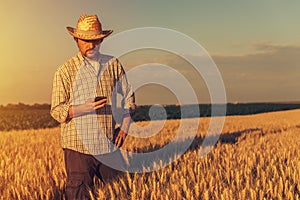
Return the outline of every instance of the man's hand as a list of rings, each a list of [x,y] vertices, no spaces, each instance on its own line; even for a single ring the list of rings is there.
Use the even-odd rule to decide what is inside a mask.
[[[117,146],[119,149],[123,144],[127,135],[127,133],[125,133],[121,128],[118,132],[114,142],[115,146]]]
[[[93,101],[91,102],[92,104],[93,105],[94,105],[93,109],[96,110],[104,107],[107,101],[107,98],[106,97],[97,101],[94,100],[96,99],[90,99],[87,101]]]
[[[69,111],[69,115],[68,117],[69,119],[86,114],[91,112],[92,111],[99,109],[104,107],[107,101],[107,99],[106,98],[95,102],[94,99],[95,98],[90,98],[83,104],[74,106],[70,106]]]
[[[114,143],[119,149],[122,146],[124,142],[129,130],[130,122],[131,119],[129,115],[124,117],[122,123],[121,128],[118,128],[116,137],[114,139]]]
[[[82,113],[88,113],[93,111],[104,107],[106,103],[107,99],[103,99],[95,102],[94,99],[95,98],[91,98],[89,99],[84,103],[86,104],[81,105],[81,109]]]

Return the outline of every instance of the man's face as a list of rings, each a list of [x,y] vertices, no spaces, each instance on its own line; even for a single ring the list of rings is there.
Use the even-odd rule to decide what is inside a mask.
[[[103,40],[104,39],[92,40],[85,40],[77,38],[77,44],[80,51],[82,55],[91,60],[96,60],[99,52],[100,45]]]

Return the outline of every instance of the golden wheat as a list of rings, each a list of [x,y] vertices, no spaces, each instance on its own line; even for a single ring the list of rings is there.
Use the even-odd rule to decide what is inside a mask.
[[[225,199],[300,199],[300,164],[299,160],[300,132],[300,110],[289,111],[245,116],[236,116],[226,117],[226,121],[218,143],[208,155],[202,158],[199,157],[200,145],[194,142],[185,154],[168,166],[150,173],[132,174],[127,173],[119,179],[105,185],[99,184],[93,199]],[[59,128],[35,130],[0,132],[0,199],[64,199],[64,188],[66,176],[63,159],[63,154],[60,144],[60,132]],[[146,152],[162,147],[172,140],[180,124],[180,120],[170,120],[165,123],[163,130],[151,137],[142,139],[128,136],[124,145],[126,150],[138,152]],[[201,117],[197,136],[199,140],[205,135],[210,119]],[[144,127],[148,122],[141,122],[137,124]],[[159,167],[163,162],[156,162]],[[199,120],[197,119],[184,119],[188,120]]]

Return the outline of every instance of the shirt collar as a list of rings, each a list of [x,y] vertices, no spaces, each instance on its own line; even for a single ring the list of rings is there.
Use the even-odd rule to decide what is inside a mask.
[[[86,61],[89,63],[89,61],[80,53],[82,52],[78,52],[77,57],[78,55],[78,57],[81,62]],[[101,63],[102,55],[103,54],[100,54],[98,62]]]
[[[78,52],[77,56],[79,59],[79,60],[83,62],[85,59],[82,55],[81,52]]]

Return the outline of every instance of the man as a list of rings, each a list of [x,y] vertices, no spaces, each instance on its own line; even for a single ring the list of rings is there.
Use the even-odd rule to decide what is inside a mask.
[[[130,124],[130,114],[134,111],[135,107],[134,93],[126,77],[125,72],[121,64],[117,59],[107,55],[100,54],[99,50],[102,40],[112,33],[112,30],[102,30],[101,24],[96,15],[89,16],[84,14],[79,17],[77,28],[67,27],[68,32],[73,36],[79,49],[79,53],[73,57],[57,69],[54,76],[52,96],[51,114],[54,119],[61,123],[61,135],[67,173],[66,190],[66,195],[67,199],[89,199],[89,190],[93,188],[93,181],[94,177],[99,177],[104,183],[115,177],[117,171],[108,166],[100,159],[96,159],[95,156],[103,156],[115,154],[117,147],[121,147],[127,134]],[[123,111],[121,127],[115,132],[116,121],[113,115],[116,105],[117,93],[121,94]]]

